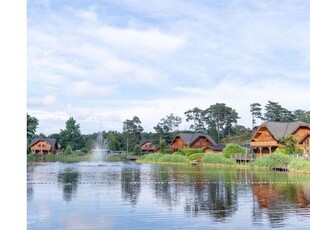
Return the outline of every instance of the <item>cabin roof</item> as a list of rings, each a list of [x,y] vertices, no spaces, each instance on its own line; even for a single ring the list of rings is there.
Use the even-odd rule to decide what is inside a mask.
[[[31,142],[30,147],[39,141],[43,141],[41,140],[45,141],[51,145],[54,150],[55,145],[56,147],[57,141],[55,138],[34,138]]]
[[[200,137],[204,137],[208,139],[211,143],[212,145],[216,145],[216,143],[211,136],[210,136],[206,134],[198,133],[179,133],[174,139],[172,142],[179,136],[185,144],[193,145],[191,144],[198,139]]]
[[[286,136],[290,135],[295,131],[301,126],[305,126],[309,127],[309,124],[301,121],[296,121],[292,122],[266,122],[261,125],[260,128],[262,127],[266,127],[277,140],[284,136]]]
[[[300,139],[299,143],[303,143],[310,135],[310,131],[308,132]]]
[[[212,145],[206,148],[209,148],[216,151],[222,151],[226,146],[227,145],[219,144],[215,144],[217,145]]]
[[[141,146],[145,144],[147,142],[149,142],[154,143],[150,140],[142,140],[140,141],[139,142],[140,147]]]

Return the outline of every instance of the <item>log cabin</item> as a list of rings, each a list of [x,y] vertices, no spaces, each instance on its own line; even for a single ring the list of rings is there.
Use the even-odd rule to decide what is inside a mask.
[[[219,144],[218,144],[216,145],[211,145],[205,148],[204,151],[204,152],[209,153],[213,153],[222,152],[222,150],[227,146]]]
[[[53,138],[34,138],[31,142],[30,147],[31,153],[35,154],[40,155],[54,154],[58,152],[59,148],[57,140]]]
[[[179,133],[172,141],[170,144],[170,150],[174,152],[183,147],[187,146],[191,148],[200,148],[204,149],[213,145],[216,145],[216,143],[211,136],[205,134],[199,133]]]
[[[148,140],[143,140],[139,142],[140,148],[141,148],[141,152],[148,153],[150,153],[158,151],[159,149],[158,147],[154,145],[152,141]]]
[[[259,126],[252,138],[250,144],[251,147],[255,152],[260,154],[260,156],[263,154],[269,154],[275,151],[279,147],[285,146],[281,143],[281,138],[290,136],[291,135],[297,139],[297,147],[302,148],[304,152],[309,154],[309,140],[310,124],[304,122],[298,121],[292,122],[266,122]]]

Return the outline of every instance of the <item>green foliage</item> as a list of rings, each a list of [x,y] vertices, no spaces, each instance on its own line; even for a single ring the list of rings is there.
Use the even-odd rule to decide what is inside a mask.
[[[156,162],[171,163],[189,163],[190,161],[189,159],[184,156],[176,154],[166,154],[154,153],[150,153],[152,154],[147,154],[139,158],[139,161],[148,163],[146,162],[152,163]]]
[[[140,125],[141,123],[140,119],[136,116],[134,116],[132,120],[127,119],[127,120],[123,122],[123,133],[125,136],[126,141],[128,144],[128,151],[133,151],[134,146],[141,140],[141,134],[143,131],[143,127]]]
[[[132,155],[132,153],[126,153],[122,154],[118,154],[108,155],[106,156],[105,161],[124,161],[126,160],[128,156]]]
[[[187,111],[184,113],[186,116],[186,120],[187,122],[191,121],[194,123],[190,125],[190,129],[194,130],[195,132],[199,132],[206,133],[207,131],[205,125],[206,127],[205,120],[205,115],[204,110],[200,109],[197,107],[196,107],[192,109]]]
[[[141,155],[141,149],[140,145],[135,145],[133,151],[135,155]]]
[[[254,103],[250,105],[250,109],[251,107],[250,111],[252,115],[252,128],[253,130],[255,123],[256,125],[256,119],[254,118],[262,118],[261,109],[262,111],[261,104],[259,103]]]
[[[73,153],[71,152],[73,152],[70,144],[68,145],[67,145],[65,150],[64,153],[65,155],[69,155]]]
[[[72,118],[74,117],[70,117],[66,122],[66,128],[60,132],[59,137],[59,142],[62,147],[63,148],[68,145],[70,145],[71,146],[73,150],[81,149],[84,146],[83,139],[80,132],[80,125],[75,123],[77,122]]]
[[[294,136],[290,135],[290,136],[280,138],[280,142],[284,144],[286,146],[283,148],[277,149],[276,152],[281,152],[281,153],[290,155],[298,153],[302,153],[304,151],[296,146],[297,142],[297,140]]]
[[[232,144],[228,144],[222,151],[224,155],[226,158],[230,158],[231,156],[231,154],[236,153],[246,153],[246,152],[245,148],[237,144],[236,144],[230,143]]]
[[[27,162],[36,162],[40,161],[40,157],[38,155],[34,154],[28,154],[27,157]]]
[[[34,117],[31,117],[27,112],[27,147],[28,147],[32,139],[35,137],[36,129],[39,123],[38,119]]]
[[[202,153],[203,151],[203,150],[199,148],[199,149],[190,148],[189,146],[186,146],[182,148],[177,151],[176,154],[182,155],[188,157],[193,154],[198,153]]]
[[[292,158],[291,156],[285,155],[281,153],[274,153],[268,156],[264,156],[255,160],[255,161],[251,163],[256,166],[269,167],[275,167],[286,166],[291,162]]]
[[[167,146],[166,141],[163,139],[161,139],[160,142],[160,149],[162,153],[163,153]]]
[[[197,160],[201,160],[205,154],[206,153],[196,153],[189,155],[187,158],[192,161]]]
[[[294,159],[288,164],[288,168],[291,170],[301,170],[310,171],[310,161],[307,161],[299,159]]]
[[[75,162],[90,161],[92,155],[89,154],[81,156],[75,153],[73,154],[67,155],[61,154],[57,154],[45,155],[44,157],[44,161],[51,162],[58,162],[56,161],[63,162]]]
[[[207,164],[222,164],[233,165],[237,163],[232,159],[229,159],[224,156],[223,154],[217,153],[208,153],[204,155],[201,161],[202,163]]]

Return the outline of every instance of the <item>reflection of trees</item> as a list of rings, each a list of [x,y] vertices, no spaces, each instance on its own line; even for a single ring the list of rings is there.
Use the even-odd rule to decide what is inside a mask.
[[[177,205],[179,200],[180,199],[178,194],[182,189],[182,185],[175,183],[172,184],[167,182],[171,182],[173,181],[177,182],[179,180],[178,176],[179,177],[178,173],[173,171],[171,172],[167,170],[161,170],[163,171],[154,172],[152,176],[152,181],[156,182],[153,185],[155,192],[155,197],[170,208]]]
[[[63,186],[63,199],[66,201],[71,201],[73,196],[76,194],[79,177],[79,172],[70,168],[68,168],[63,171],[65,172],[59,172],[58,175],[58,183],[62,184]]]
[[[293,183],[296,181],[289,181],[286,174],[279,174],[272,173],[266,174],[254,175],[253,180],[252,189],[255,200],[253,206],[253,218],[254,222],[260,219],[261,221],[262,212],[266,213],[272,226],[275,227],[283,226],[287,214],[290,213],[290,210],[294,210],[299,209],[299,213],[302,213],[303,208],[309,207],[310,201],[304,185]]]
[[[186,200],[185,211],[193,213],[195,215],[202,213],[212,216],[215,220],[219,220],[219,221],[223,220],[227,217],[231,216],[237,209],[237,194],[235,190],[235,185],[226,182],[222,180],[219,180],[214,183],[206,184],[198,184],[200,183],[195,184],[191,187],[190,192],[193,193],[193,198],[189,198]]]
[[[122,197],[125,201],[129,201],[130,203],[135,205],[137,203],[141,189],[141,181],[140,170],[138,169],[134,169],[136,170],[123,170],[122,173],[121,177],[122,183]]]

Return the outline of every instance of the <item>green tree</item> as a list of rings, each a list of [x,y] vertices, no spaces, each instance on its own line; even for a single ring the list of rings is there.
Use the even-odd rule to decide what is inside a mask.
[[[254,103],[250,105],[250,109],[251,107],[250,111],[252,115],[252,129],[253,129],[256,123],[256,118],[262,118],[262,116],[261,109],[262,111],[261,105],[260,103]]]
[[[283,145],[284,143],[284,148],[280,149],[276,152],[279,152],[291,155],[292,154],[299,153],[300,151],[298,147],[296,146],[297,142],[297,140],[294,136],[290,135],[289,136],[280,138],[280,141]]]
[[[120,148],[120,144],[117,138],[117,132],[115,131],[109,131],[107,134],[107,140],[109,144],[109,148],[114,151],[117,150],[121,149]]]
[[[222,151],[224,155],[226,158],[230,158],[231,156],[231,154],[238,153],[246,153],[246,152],[245,148],[237,144],[231,143],[232,144],[228,144]]]
[[[208,125],[208,130],[216,130],[217,137],[217,141],[220,141],[222,136],[223,137],[231,136],[233,124],[236,124],[238,119],[240,118],[235,110],[230,107],[226,106],[226,104],[224,103],[217,103],[213,105],[212,105],[207,109],[204,111],[206,115],[205,118],[206,122]],[[211,136],[211,132],[207,131]]]
[[[297,111],[296,109],[293,113],[296,119],[296,120],[301,121],[308,123],[310,123],[310,111],[307,111],[299,109]]]
[[[191,122],[194,123],[190,125],[190,129],[194,130],[196,132],[206,133],[207,129],[206,131],[205,118],[205,114],[204,110],[201,109],[197,107],[193,107],[195,108],[189,110],[183,113],[186,115],[186,120],[187,122]]]
[[[39,124],[39,122],[37,118],[30,116],[27,112],[27,147],[28,147],[31,141],[35,136],[37,127]]]
[[[80,125],[78,124],[76,124],[76,119],[75,121],[73,117],[70,117],[66,122],[66,127],[63,131],[61,128],[61,131],[59,135],[59,142],[62,148],[63,148],[68,145],[70,145],[71,146],[73,150],[81,149],[84,145],[82,136],[80,132]]]
[[[73,152],[70,144],[68,144],[65,149],[64,153],[65,155],[69,155],[73,153],[71,152]]]
[[[294,121],[296,118],[294,114],[290,111],[288,109],[284,108],[277,102],[268,101],[268,102],[265,107],[265,111],[263,119],[267,121],[286,122]]]
[[[173,134],[178,128],[182,121],[182,118],[178,116],[175,116],[172,112],[171,114],[166,116],[166,118],[162,118],[159,122],[154,128],[158,135],[159,135],[159,139],[164,138],[166,142],[170,142],[172,140],[172,136]]]
[[[141,139],[141,134],[143,131],[143,127],[140,125],[141,123],[140,119],[136,116],[134,116],[132,120],[127,119],[127,120],[123,122],[123,132],[126,138],[127,146],[127,151],[132,151],[135,145],[138,144]]]

